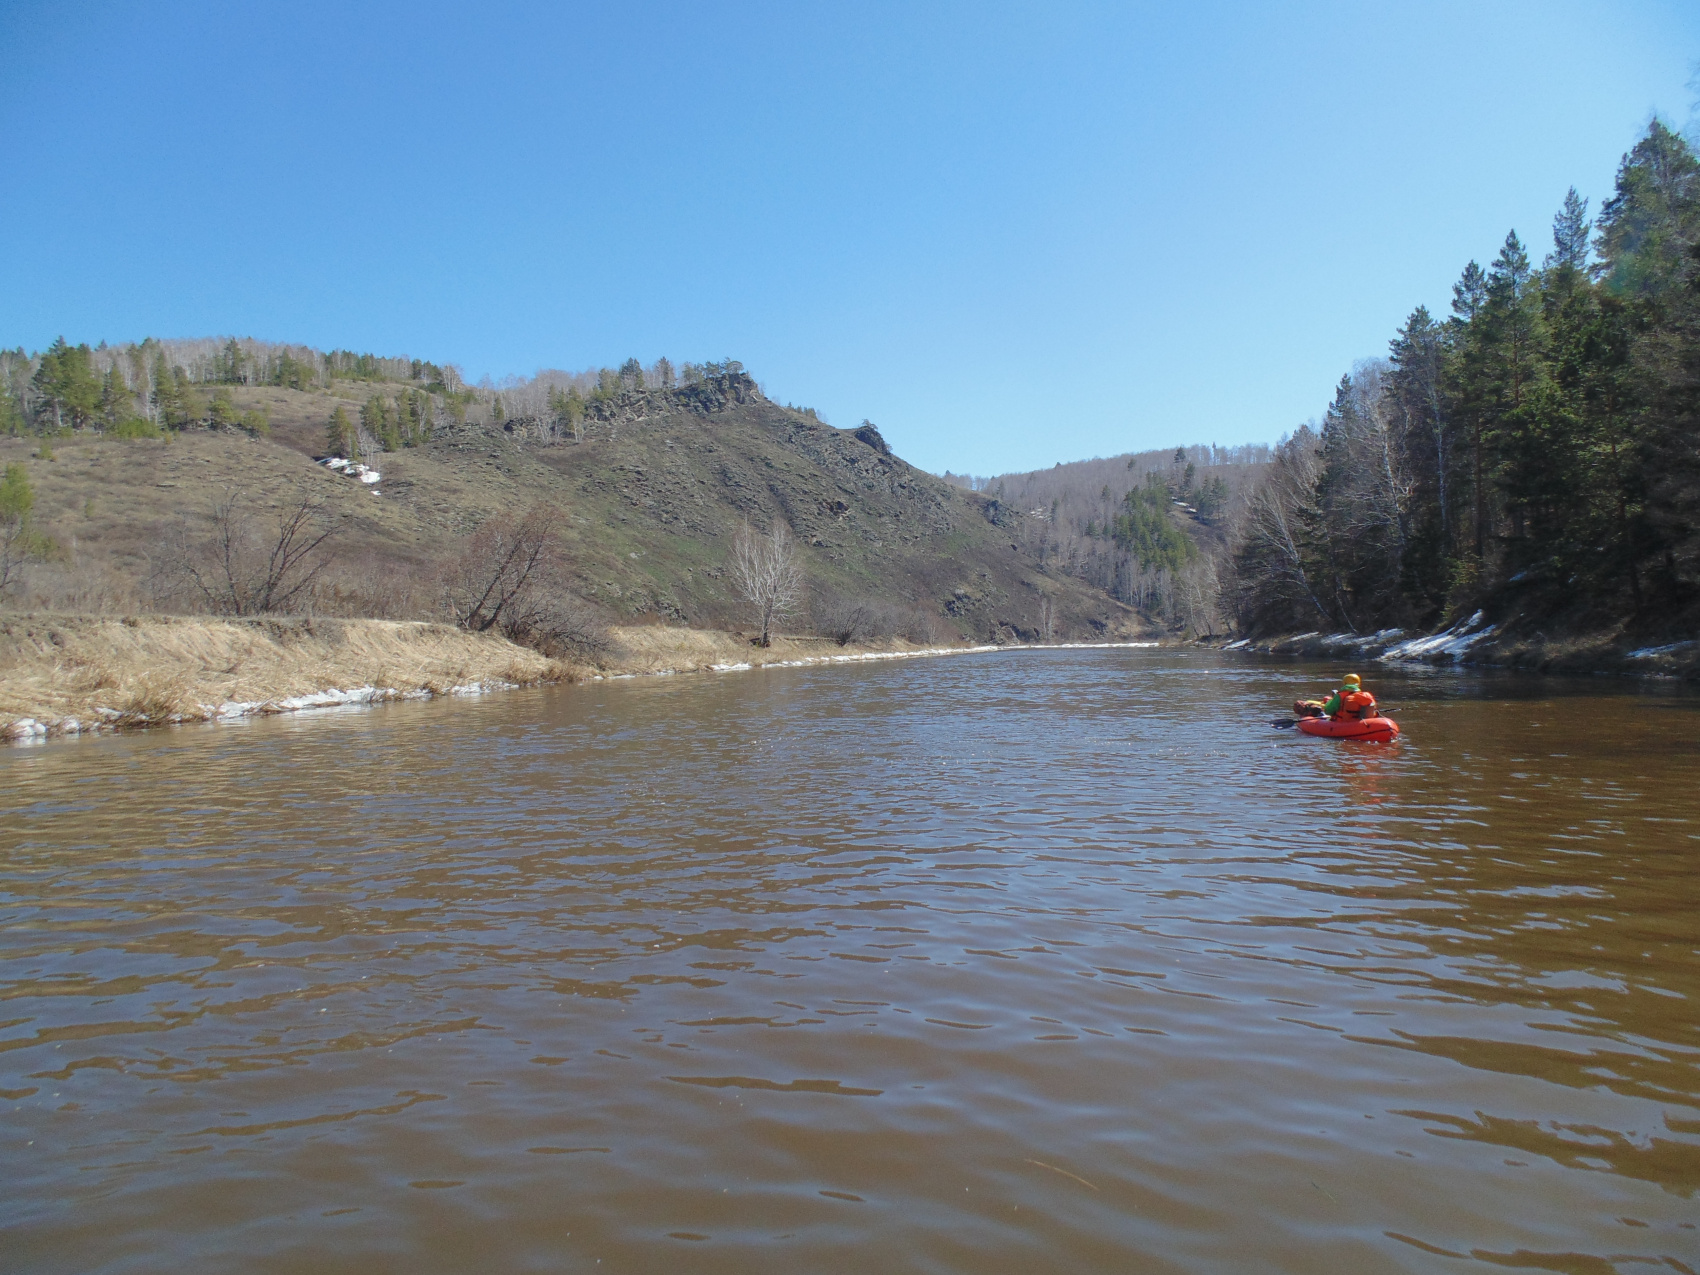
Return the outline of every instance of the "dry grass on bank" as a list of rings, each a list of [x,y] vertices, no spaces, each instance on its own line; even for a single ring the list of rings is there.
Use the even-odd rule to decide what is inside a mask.
[[[295,617],[245,619],[157,616],[76,616],[41,614],[0,617],[0,735],[28,737],[105,727],[133,727],[293,709],[358,699],[447,693],[458,688],[571,681],[597,671],[608,675],[703,671],[717,666],[764,665],[883,651],[900,652],[922,649],[903,638],[846,647],[822,637],[776,637],[771,648],[754,647],[747,635],[664,626],[628,626],[611,629],[613,650],[596,671],[565,664],[496,636],[425,622]],[[20,721],[39,724],[18,731]]]
[[[201,617],[136,616],[132,617],[20,616],[0,620],[0,728],[30,718],[54,731],[69,720],[85,729],[96,725],[135,726],[212,717],[225,705],[254,705],[249,711],[266,711],[294,698],[369,687],[397,694],[437,694],[480,683],[524,684],[571,679],[577,670],[500,638],[429,623],[308,618],[225,619]]]

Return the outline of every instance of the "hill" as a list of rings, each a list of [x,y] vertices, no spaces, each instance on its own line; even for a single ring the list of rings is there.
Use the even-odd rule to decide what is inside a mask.
[[[987,494],[1007,507],[1022,546],[1049,570],[1078,578],[1140,611],[1198,635],[1219,632],[1232,626],[1222,602],[1220,582],[1231,554],[1247,498],[1270,462],[1271,448],[1256,444],[1231,447],[1198,445],[1060,463],[1050,468],[981,478],[946,474],[947,481]]]
[[[918,639],[1026,640],[1138,633],[1138,614],[1086,583],[1054,570],[1011,533],[1007,506],[916,469],[892,454],[874,426],[836,430],[809,411],[772,403],[736,364],[709,366],[682,383],[641,370],[469,390],[433,364],[371,360],[360,380],[341,375],[334,356],[320,356],[309,374],[257,370],[258,360],[191,372],[136,373],[148,362],[127,350],[91,353],[92,368],[158,417],[161,386],[200,396],[198,415],[165,424],[88,421],[0,439],[0,463],[22,464],[34,494],[33,526],[59,549],[32,569],[13,605],[96,612],[162,607],[159,569],[180,543],[207,536],[213,506],[234,491],[261,517],[307,497],[342,526],[335,565],[319,580],[309,604],[318,614],[429,619],[443,570],[472,532],[500,515],[540,509],[555,521],[564,583],[614,619],[732,627],[744,617],[725,570],[732,535],[746,521],[759,530],[781,519],[795,532],[812,599],[803,623],[830,624],[832,611],[859,606]],[[371,486],[317,464],[338,408],[355,426],[344,436],[382,478]],[[44,400],[24,403],[42,429]],[[287,357],[295,369],[306,366],[307,353]]]

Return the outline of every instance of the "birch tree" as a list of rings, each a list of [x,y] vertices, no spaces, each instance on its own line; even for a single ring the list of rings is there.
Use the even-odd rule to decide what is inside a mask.
[[[803,601],[804,580],[792,534],[783,522],[775,521],[766,535],[757,534],[746,521],[735,535],[729,567],[736,591],[751,609],[760,627],[759,645],[765,648],[771,645],[772,628],[775,621],[795,613]]]

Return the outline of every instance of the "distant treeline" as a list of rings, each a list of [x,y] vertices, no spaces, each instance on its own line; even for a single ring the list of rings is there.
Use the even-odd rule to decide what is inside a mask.
[[[146,341],[113,345],[70,344],[61,336],[46,351],[0,350],[0,434],[61,435],[79,429],[137,438],[197,425],[235,425],[263,433],[267,424],[263,412],[237,410],[229,393],[232,386],[272,386],[298,391],[325,391],[364,401],[358,420],[332,413],[327,425],[327,445],[346,454],[411,446],[429,439],[438,429],[478,416],[493,423],[519,418],[560,434],[577,430],[590,406],[643,388],[666,390],[744,371],[737,359],[675,365],[663,357],[646,367],[633,357],[620,366],[573,373],[549,369],[530,377],[467,385],[458,366],[421,360],[237,338]]]
[[[1235,516],[1273,451],[1266,443],[1223,447],[1212,443],[1059,464],[1047,469],[988,477],[945,473],[945,480],[992,497],[1015,538],[1053,569],[1093,583],[1127,604],[1204,633],[1220,626],[1218,559],[1224,555]]]
[[[1278,446],[1240,521],[1226,601],[1246,631],[1430,626],[1486,606],[1564,618],[1572,626],[1633,619],[1645,626],[1678,623],[1700,597],[1700,164],[1682,137],[1656,121],[1621,162],[1613,193],[1590,226],[1587,203],[1572,188],[1554,222],[1552,248],[1538,267],[1514,231],[1485,270],[1472,260],[1453,289],[1450,315],[1438,319],[1419,306],[1392,340],[1389,357],[1360,364],[1342,380],[1319,428],[1303,427]]]

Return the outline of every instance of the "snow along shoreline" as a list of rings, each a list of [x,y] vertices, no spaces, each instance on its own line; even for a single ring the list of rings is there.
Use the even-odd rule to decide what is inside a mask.
[[[18,744],[42,743],[50,738],[114,732],[153,726],[232,723],[249,718],[333,708],[346,708],[441,697],[469,697],[545,684],[554,679],[541,678],[524,682],[490,678],[437,690],[422,688],[407,690],[367,685],[266,699],[232,700],[198,705],[144,719],[111,707],[96,707],[89,719],[71,716],[45,721],[32,717],[18,718],[0,728],[0,741]],[[857,652],[753,662],[724,662],[684,668],[667,667],[637,671],[599,672],[583,676],[580,680],[590,682],[679,675],[683,673],[722,673],[1001,652],[1153,648],[1162,644],[1157,641],[988,645]]]
[[[1224,643],[1203,642],[1215,649],[1316,659],[1350,659],[1385,663],[1515,669],[1557,675],[1607,675],[1700,680],[1700,638],[1638,646],[1616,631],[1552,635],[1491,621],[1479,610],[1467,618],[1433,633],[1411,635],[1396,627],[1367,634],[1310,632]]]
[[[0,740],[13,743],[43,742],[49,737],[95,734],[155,726],[228,723],[251,717],[277,715],[318,709],[353,707],[408,700],[421,700],[447,696],[472,696],[542,684],[491,680],[446,688],[441,691],[364,686],[345,689],[333,688],[314,693],[263,700],[226,701],[141,720],[114,708],[96,707],[93,721],[71,717],[45,722],[32,718],[20,718],[0,728]]]

